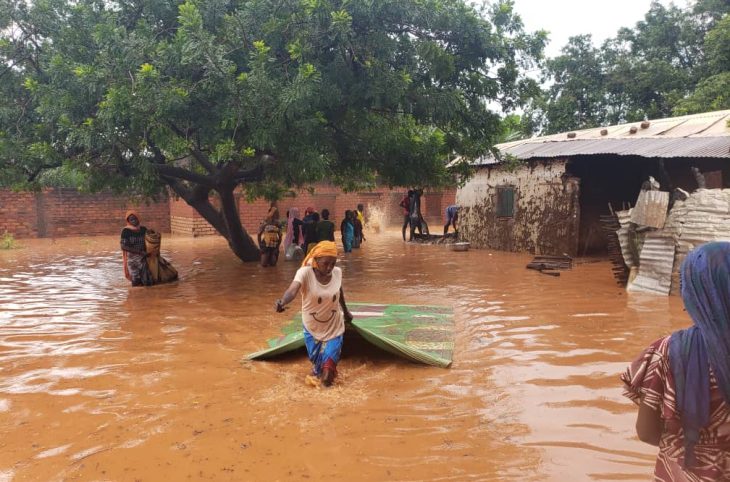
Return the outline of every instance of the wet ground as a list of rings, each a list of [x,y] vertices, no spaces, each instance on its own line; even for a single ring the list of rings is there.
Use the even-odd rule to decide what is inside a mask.
[[[396,232],[370,236],[363,248],[342,260],[348,301],[454,305],[457,329],[452,369],[419,366],[357,344],[347,345],[336,386],[326,391],[303,384],[309,365],[303,352],[272,362],[241,362],[244,355],[262,347],[287,319],[271,308],[293,277],[296,265],[282,261],[275,270],[238,262],[220,239],[163,238],[163,252],[180,269],[180,282],[149,288],[130,288],[123,276],[116,237],[21,241],[25,248],[0,253],[0,481],[49,480],[517,480],[522,481],[649,480],[655,449],[636,441],[634,434],[635,408],[622,397],[618,374],[651,341],[687,323],[678,298],[628,295],[613,283],[608,262],[584,263],[556,278],[525,269],[529,255],[485,251],[451,252],[442,246],[404,245]]]

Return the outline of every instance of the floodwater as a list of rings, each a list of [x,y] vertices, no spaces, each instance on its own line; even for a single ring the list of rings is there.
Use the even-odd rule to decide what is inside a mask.
[[[271,362],[243,362],[244,355],[262,347],[292,313],[275,314],[273,304],[292,280],[296,264],[282,261],[275,270],[238,262],[221,239],[163,238],[163,252],[181,272],[180,282],[148,288],[131,288],[123,277],[116,237],[22,240],[23,249],[0,252],[0,481],[53,480],[456,480],[580,481],[585,480],[649,480],[656,448],[642,444],[634,437],[635,408],[622,396],[618,375],[649,342],[687,323],[679,298],[628,295],[614,284],[607,262],[586,262],[556,278],[525,269],[528,255],[476,250],[456,254],[441,246],[405,245],[395,232],[370,235],[363,248],[342,260],[347,300],[364,302],[453,305],[456,319],[455,358],[450,370],[416,365],[362,345],[346,344],[337,384],[331,389],[314,389],[303,384],[309,367],[303,351]]]

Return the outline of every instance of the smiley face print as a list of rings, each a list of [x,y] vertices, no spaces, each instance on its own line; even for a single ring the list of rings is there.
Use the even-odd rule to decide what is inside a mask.
[[[337,312],[337,305],[338,295],[334,294],[332,297],[332,305],[329,306],[334,305],[335,309],[328,310],[324,310],[324,313],[319,313],[319,311],[311,312],[309,314],[316,322],[325,324],[331,322],[335,319]],[[321,296],[317,298],[317,306],[321,307],[324,300]],[[321,319],[316,315],[323,314],[322,318],[327,318],[325,319]]]

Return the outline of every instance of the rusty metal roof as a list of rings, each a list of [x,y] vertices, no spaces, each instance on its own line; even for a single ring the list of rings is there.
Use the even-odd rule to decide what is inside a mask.
[[[499,144],[495,146],[504,154],[509,154],[521,159],[551,158],[603,154],[634,156],[653,158],[700,157],[709,158],[730,158],[730,110],[725,110],[692,115],[587,129]],[[499,163],[492,155],[475,160],[474,165],[485,165]]]

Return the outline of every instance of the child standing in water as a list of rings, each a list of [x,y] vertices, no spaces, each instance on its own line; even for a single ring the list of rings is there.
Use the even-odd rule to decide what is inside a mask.
[[[338,252],[335,243],[330,241],[323,241],[314,246],[295,275],[294,279],[282,297],[275,302],[275,311],[283,312],[285,306],[293,300],[301,288],[302,294],[302,316],[304,336],[309,358],[312,363],[312,376],[307,377],[307,383],[320,383],[325,386],[331,386],[337,374],[337,365],[340,359],[345,323],[353,319],[346,305],[342,284],[342,270],[336,266]]]

